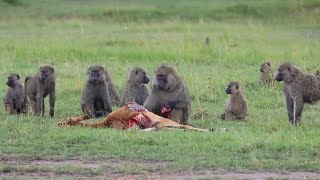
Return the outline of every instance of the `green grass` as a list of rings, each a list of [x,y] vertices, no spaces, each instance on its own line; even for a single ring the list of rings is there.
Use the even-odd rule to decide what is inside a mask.
[[[124,160],[155,160],[168,162],[168,170],[177,169],[273,170],[295,170],[320,171],[320,122],[319,115],[320,105],[306,106],[300,126],[295,127],[288,122],[282,92],[282,84],[277,83],[275,87],[264,88],[259,85],[259,66],[263,60],[270,60],[275,68],[285,60],[299,65],[304,71],[314,74],[320,67],[320,29],[319,1],[300,1],[227,1],[179,1],[175,4],[170,1],[77,1],[73,0],[59,1],[18,0],[14,5],[0,1],[0,78],[4,80],[0,90],[3,97],[6,91],[5,78],[12,72],[19,72],[22,77],[36,72],[40,65],[51,64],[55,66],[57,77],[57,89],[56,116],[52,119],[48,117],[29,117],[9,116],[4,110],[3,104],[0,113],[0,156],[36,157],[40,159],[66,159],[73,157],[85,159],[118,158]],[[80,104],[81,91],[86,79],[86,69],[92,64],[101,64],[108,68],[115,83],[122,94],[128,69],[137,65],[147,68],[150,77],[153,71],[161,63],[169,63],[175,65],[186,81],[192,98],[192,115],[189,122],[199,128],[229,128],[228,132],[214,132],[210,133],[161,131],[150,133],[135,131],[119,131],[112,129],[60,128],[56,125],[63,117],[81,115]],[[223,112],[227,97],[223,90],[230,81],[240,81],[243,85],[249,108],[249,114],[246,123],[232,122],[223,122],[219,118]],[[204,45],[205,36],[210,36],[211,42],[209,47]],[[70,166],[66,171],[71,173],[78,170]],[[55,172],[64,173],[63,168],[57,167]],[[1,169],[12,169],[16,169],[10,165]],[[89,174],[95,174],[99,172],[88,170]],[[137,172],[129,169],[125,172]]]

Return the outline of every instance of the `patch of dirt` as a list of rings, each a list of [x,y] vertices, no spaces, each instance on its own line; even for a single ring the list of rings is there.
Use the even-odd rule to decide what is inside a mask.
[[[314,172],[272,172],[258,171],[250,172],[252,171],[244,172],[229,171],[201,170],[177,171],[169,168],[170,162],[160,161],[134,161],[110,159],[94,160],[83,160],[79,159],[63,160],[53,161],[55,160],[43,160],[23,158],[16,158],[12,159],[0,159],[0,170],[1,168],[0,177],[2,179],[10,178],[25,179],[44,179],[51,178],[74,179],[124,179],[122,180],[131,179],[208,179],[319,179],[320,173]],[[83,170],[99,170],[95,173],[84,173]],[[65,171],[57,171],[56,167],[67,167]],[[2,167],[8,167],[8,166],[16,168],[6,170]],[[33,170],[29,168],[33,166]]]

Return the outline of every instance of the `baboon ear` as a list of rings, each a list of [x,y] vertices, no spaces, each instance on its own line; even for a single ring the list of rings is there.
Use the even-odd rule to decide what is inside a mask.
[[[16,74],[18,81],[20,79],[20,75],[18,74]]]

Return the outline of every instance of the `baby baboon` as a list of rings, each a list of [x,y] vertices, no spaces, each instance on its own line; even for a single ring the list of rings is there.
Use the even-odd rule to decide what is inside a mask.
[[[105,78],[108,85],[108,89],[110,98],[110,100],[113,106],[114,105],[119,106],[120,102],[120,97],[119,92],[117,88],[113,83],[111,79],[111,77],[106,69],[105,70]]]
[[[99,66],[92,66],[90,67],[89,67],[87,72],[88,76],[88,79],[85,86],[83,90],[82,97],[81,107],[83,112],[88,116],[91,118],[100,117],[112,112],[112,106],[110,101],[110,97],[108,89],[108,85],[106,81],[106,71],[103,67]]]
[[[11,114],[18,114],[25,113],[26,108],[25,95],[24,89],[19,80],[20,80],[20,78],[19,74],[12,73],[8,78],[7,84],[9,87],[7,91],[6,95],[4,99],[5,110]]]
[[[190,100],[187,88],[183,80],[178,73],[175,67],[165,64],[163,64],[158,67],[154,73],[154,77],[153,82],[151,93],[143,105],[150,111],[160,116],[168,118],[180,123],[181,124],[186,124],[189,117],[191,111],[191,107]]]
[[[205,43],[208,47],[210,44],[210,39],[208,35],[205,39]]]
[[[266,61],[261,64],[260,73],[261,71],[260,75],[260,79],[262,84],[265,85],[272,86],[274,83],[274,75],[271,65],[272,64],[268,61]]]
[[[226,93],[230,95],[229,96],[226,106],[225,112],[221,117],[222,119],[229,120],[244,120],[246,115],[247,115],[247,104],[245,98],[245,97],[242,93],[241,86],[240,88],[240,83],[236,82],[231,82],[228,86],[226,90]]]
[[[28,106],[31,107],[32,113],[35,115],[40,115],[44,116],[45,105],[44,104],[44,99],[48,94],[50,98],[49,102],[50,106],[50,110],[49,114],[52,118],[54,116],[55,100],[56,99],[55,92],[55,81],[54,68],[50,66],[44,66],[39,68],[39,72],[34,76],[30,77],[30,76],[26,77],[25,82],[25,89],[27,98]]]
[[[304,74],[303,71],[296,66],[289,63],[285,63],[279,66],[277,76],[276,74],[275,80],[279,81],[283,81],[284,86],[283,90],[287,106],[287,110],[289,119],[291,123],[296,124],[300,122],[303,109],[305,103],[313,104],[315,102],[320,99],[320,80],[317,76]]]
[[[150,80],[147,76],[147,74],[145,70],[139,67],[134,67],[129,73],[124,92],[123,96],[121,98],[121,106],[123,106],[129,102],[135,102],[140,105],[143,105],[145,101],[149,95],[149,92],[147,87],[146,84],[148,84]]]

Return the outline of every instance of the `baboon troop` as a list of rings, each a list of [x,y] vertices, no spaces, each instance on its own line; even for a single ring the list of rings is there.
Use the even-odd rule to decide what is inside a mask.
[[[111,77],[108,72],[106,68],[105,70],[105,79],[108,85],[108,90],[110,98],[110,100],[113,106],[114,105],[119,106],[120,104],[120,97],[119,92],[117,88],[113,83],[111,79]]]
[[[24,89],[20,82],[20,78],[19,74],[13,73],[8,77],[7,86],[9,87],[5,96],[4,101],[5,110],[10,114],[18,114],[25,113],[26,109],[26,101]]]
[[[296,66],[289,63],[285,63],[279,66],[277,76],[276,74],[275,80],[281,82],[282,80],[284,85],[283,90],[287,106],[287,110],[289,119],[292,124],[296,124],[300,123],[302,111],[303,111],[304,103],[312,104],[320,99],[320,78],[314,75],[308,75],[303,73],[303,71]]]
[[[242,92],[241,88],[240,83],[236,82],[231,82],[228,86],[226,90],[225,89],[227,95],[229,95],[226,106],[225,113],[220,117],[224,120],[244,120],[247,114],[247,105],[245,97]]]
[[[272,69],[271,64],[269,61],[266,61],[262,63],[260,69],[260,79],[262,84],[265,85],[272,86],[274,83],[274,73]]]
[[[39,68],[39,72],[35,75],[26,77],[25,82],[25,90],[27,98],[28,107],[30,107],[33,115],[40,115],[44,116],[45,105],[44,104],[44,99],[48,94],[50,99],[49,102],[50,106],[50,110],[49,114],[52,118],[54,116],[55,100],[56,99],[55,92],[55,81],[54,68],[50,66],[44,66]]]
[[[90,67],[89,67],[87,72],[88,78],[84,88],[83,91],[82,95],[81,108],[84,114],[85,114],[90,118],[94,118],[104,116],[109,113],[112,112],[112,107],[110,99],[109,90],[108,85],[106,79],[106,71],[103,67],[99,66],[92,66]]]
[[[121,106],[123,106],[129,102],[135,102],[140,105],[143,105],[145,101],[149,95],[149,91],[147,85],[149,83],[150,79],[149,79],[145,70],[139,67],[134,67],[129,73],[126,83],[124,92],[121,98]]]
[[[105,116],[112,112],[112,105],[123,106],[133,102],[143,106],[149,111],[159,116],[170,119],[183,125],[187,125],[191,110],[191,101],[187,86],[175,67],[168,64],[161,64],[155,69],[152,81],[150,93],[147,85],[150,81],[145,69],[138,67],[134,67],[129,71],[123,94],[120,99],[119,91],[113,83],[107,70],[101,66],[97,65],[89,67],[87,71],[88,78],[82,92],[81,107],[85,118],[95,118]],[[283,80],[283,91],[286,103],[289,121],[293,124],[299,124],[305,103],[312,104],[320,99],[320,69],[311,75],[305,74],[301,69],[294,65],[289,63],[284,63],[279,66],[277,74],[275,78],[270,61],[265,61],[260,66],[260,80],[263,85],[274,85],[274,80],[281,82]],[[33,76],[26,76],[24,86],[20,83],[20,74],[12,73],[8,78],[7,85],[9,87],[3,101],[5,109],[9,114],[21,114],[25,113],[29,110],[31,114],[44,116],[45,109],[44,98],[49,95],[50,110],[49,115],[53,118],[55,111],[55,75],[54,68],[50,66],[41,66],[37,74]],[[248,108],[246,100],[239,82],[231,82],[225,91],[229,95],[225,109],[225,113],[220,117],[224,120],[244,120],[247,115]],[[209,44],[209,37],[206,37],[205,42]]]
[[[167,64],[162,64],[155,70],[154,75],[151,93],[144,103],[144,107],[150,111],[160,116],[168,118],[173,120],[181,124],[187,124],[188,119],[191,111],[191,106],[190,99],[187,88],[184,81],[178,73],[175,67]]]

